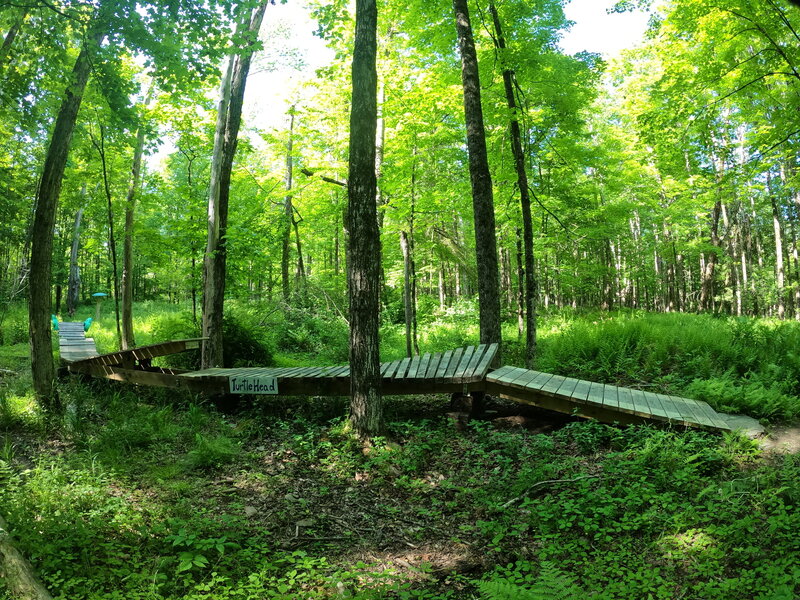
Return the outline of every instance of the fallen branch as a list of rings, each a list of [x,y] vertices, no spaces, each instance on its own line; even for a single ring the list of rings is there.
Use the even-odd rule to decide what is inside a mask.
[[[21,600],[52,600],[52,597],[43,585],[39,582],[31,565],[19,551],[14,544],[4,519],[0,516],[0,579],[6,587],[11,597]]]
[[[546,480],[538,482],[530,486],[520,495],[508,501],[501,506],[500,509],[505,509],[524,498],[533,491],[541,487],[548,485],[567,483],[571,483],[582,480],[589,479],[596,479],[600,477],[597,475],[584,475],[571,479],[566,479]]]
[[[11,376],[17,376],[18,374],[17,372],[10,370],[4,369],[0,369],[0,377]]]

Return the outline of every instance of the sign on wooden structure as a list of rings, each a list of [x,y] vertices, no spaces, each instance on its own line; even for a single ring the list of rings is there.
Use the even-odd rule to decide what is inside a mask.
[[[229,379],[229,385],[230,393],[235,394],[278,394],[278,385],[276,377],[256,376],[231,376]]]

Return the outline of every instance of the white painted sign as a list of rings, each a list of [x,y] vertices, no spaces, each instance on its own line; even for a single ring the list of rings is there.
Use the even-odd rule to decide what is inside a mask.
[[[231,376],[229,380],[230,393],[235,394],[278,394],[278,389],[277,378],[273,377],[253,376]]]

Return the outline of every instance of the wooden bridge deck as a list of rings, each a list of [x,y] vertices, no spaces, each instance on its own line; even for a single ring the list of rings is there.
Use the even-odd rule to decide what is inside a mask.
[[[98,356],[98,354],[94,340],[85,336],[84,326],[84,322],[63,322],[59,324],[58,334],[59,344],[59,354],[62,362],[69,363]]]
[[[579,416],[594,418],[606,422],[632,423],[657,422],[715,430],[733,430],[723,414],[718,413],[705,402],[565,377],[514,367],[504,366],[488,374],[486,380],[486,389],[488,393],[512,400]]]
[[[381,364],[382,390],[385,395],[482,392],[514,401],[564,413],[620,424],[647,423],[725,431],[742,428],[742,416],[728,422],[728,415],[715,412],[706,402],[597,383],[508,366],[492,370],[492,365],[497,353],[497,344],[489,344],[401,359]],[[167,342],[109,354],[79,358],[80,351],[66,351],[73,358],[68,371],[127,383],[184,389],[212,394],[303,395],[334,396],[350,394],[350,366],[265,368],[257,367],[229,369],[220,368],[190,371],[152,367],[153,358],[200,347],[201,338]],[[764,430],[757,421],[749,419],[747,428],[752,435]]]
[[[497,344],[461,348],[441,353],[429,353],[411,358],[405,358],[381,364],[382,388],[384,394],[409,394],[467,392],[481,388],[497,352]],[[182,378],[203,382],[230,393],[267,393],[330,395],[345,395],[349,393],[350,379],[350,366],[321,367],[212,369],[183,373]],[[268,383],[271,378],[275,380],[274,390],[248,391],[250,383],[271,387]]]

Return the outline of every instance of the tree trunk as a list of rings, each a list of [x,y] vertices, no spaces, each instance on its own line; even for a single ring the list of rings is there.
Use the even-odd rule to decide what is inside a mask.
[[[118,268],[115,237],[114,232],[114,222],[112,202],[112,197],[108,174],[104,142],[105,138],[104,133],[104,127],[100,123],[100,141],[91,136],[92,142],[97,150],[101,160],[102,172],[104,191],[107,201],[107,217],[109,236],[108,245],[110,261],[112,265],[113,283],[113,295],[115,310],[115,319],[117,335],[117,348],[122,347],[122,338],[120,324],[120,301]]]
[[[782,320],[785,319],[785,271],[783,251],[783,244],[780,215],[780,210],[775,195],[770,193],[772,209],[773,228],[775,247],[775,259],[777,306],[777,317]]]
[[[295,114],[294,105],[290,109],[290,119],[289,134],[287,142],[285,188],[287,192],[284,202],[284,221],[282,233],[281,274],[282,291],[284,302],[289,303],[291,291],[289,273],[290,251],[290,242],[292,225],[294,220],[294,212],[292,199],[293,177],[293,135]]]
[[[525,316],[526,338],[525,364],[528,369],[533,367],[537,340],[536,303],[538,292],[538,283],[535,270],[530,192],[525,163],[518,113],[522,111],[522,107],[518,106],[515,94],[516,78],[514,70],[504,64],[503,73],[504,88],[510,115],[509,126],[512,150],[520,195],[520,203],[522,215],[525,268]],[[502,54],[506,47],[506,44],[497,10],[492,1],[489,5],[495,31],[495,44]]]
[[[54,369],[51,341],[51,264],[56,210],[70,145],[84,91],[91,72],[91,52],[104,36],[96,30],[96,19],[91,32],[87,37],[76,60],[53,130],[36,196],[36,206],[33,220],[29,283],[29,331],[30,337],[33,387],[36,399],[46,411],[59,412],[62,407],[53,387]]]
[[[347,227],[348,233],[347,274],[350,303],[350,340],[349,344],[351,389],[350,420],[355,432],[362,438],[380,433],[383,417],[379,356],[379,312],[380,242],[376,208],[377,180],[376,176],[377,90],[376,55],[377,9],[375,0],[356,0],[356,26],[352,70],[352,101],[350,123]]]
[[[7,58],[10,52],[15,39],[19,32],[26,18],[29,9],[27,7],[22,9],[22,12],[10,28],[7,33],[0,48],[0,74],[2,74],[3,68],[8,63]]]
[[[0,579],[11,596],[20,600],[52,600],[52,597],[38,579],[31,565],[19,551],[16,547],[8,531],[8,527],[4,519],[0,516]]]
[[[124,234],[123,251],[123,267],[121,289],[122,311],[122,350],[129,349],[135,347],[132,310],[133,294],[133,232],[136,202],[141,180],[141,167],[145,138],[145,128],[141,124],[138,129],[131,170],[131,178],[126,198]],[[153,83],[147,94],[144,104],[145,108],[150,104],[153,91]]]
[[[82,206],[77,212],[75,217],[70,255],[70,264],[68,281],[67,304],[67,311],[70,317],[74,317],[80,297],[80,288],[81,284],[80,271],[78,261],[78,254],[80,246],[80,228],[83,212]],[[86,194],[86,185],[84,184],[81,194],[84,198]]]
[[[500,301],[499,296],[499,273],[492,184],[489,168],[480,92],[478,64],[469,16],[467,0],[453,0],[457,34],[462,66],[462,80],[470,176],[473,200],[474,224],[476,245],[480,326],[480,343],[501,343]],[[496,360],[500,361],[500,351]]]
[[[208,204],[208,234],[204,268],[203,324],[202,368],[223,367],[223,316],[226,269],[226,235],[232,166],[236,150],[246,83],[253,52],[268,1],[264,0],[243,21],[237,29],[248,36],[249,45],[238,53],[231,56],[221,88],[221,97],[218,109]]]

